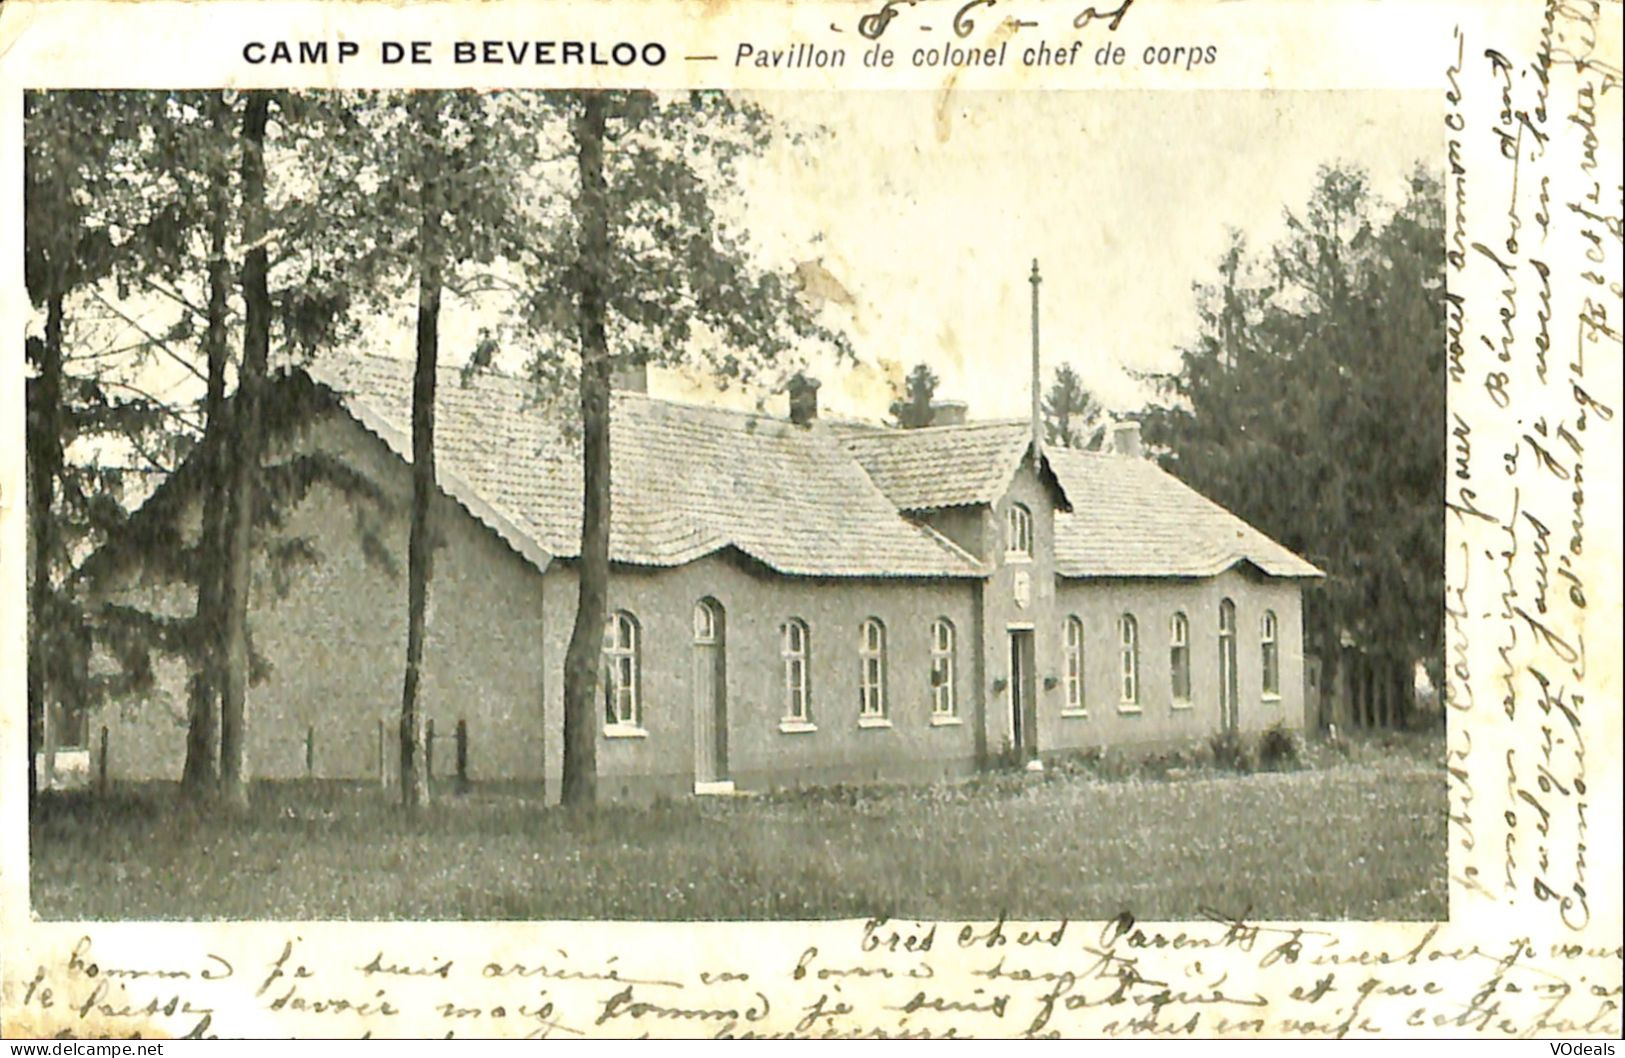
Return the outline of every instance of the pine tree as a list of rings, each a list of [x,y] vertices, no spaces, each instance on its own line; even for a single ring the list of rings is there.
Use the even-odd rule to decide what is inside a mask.
[[[1385,217],[1362,172],[1348,167],[1325,168],[1304,209],[1287,213],[1287,234],[1262,260],[1251,257],[1237,234],[1219,263],[1218,283],[1197,289],[1203,329],[1175,374],[1162,379],[1166,400],[1145,415],[1147,438],[1167,449],[1166,465],[1191,484],[1326,570],[1327,580],[1305,600],[1306,639],[1327,664],[1327,683],[1348,636],[1388,684],[1406,688],[1418,660],[1435,664],[1442,643],[1443,439],[1443,199],[1438,181],[1418,167],[1404,203]]]
[[[187,752],[183,770],[182,787],[194,794],[207,794],[219,781],[220,698],[225,629],[221,556],[225,549],[227,446],[231,427],[227,418],[226,374],[229,363],[228,308],[232,280],[227,259],[230,209],[229,172],[223,147],[230,137],[231,108],[223,93],[214,93],[208,104],[213,149],[202,167],[209,180],[206,193],[208,252],[206,269],[208,290],[204,344],[206,367],[203,440],[197,455],[202,470],[202,512],[193,581],[196,589],[194,667],[189,688]]]
[[[903,392],[889,407],[889,413],[900,427],[906,429],[930,427],[934,419],[933,400],[939,379],[926,363],[920,362],[911,370],[905,380]]]
[[[1092,394],[1083,386],[1082,381],[1070,364],[1064,363],[1057,366],[1052,385],[1043,402],[1043,410],[1046,440],[1049,444],[1072,448],[1090,448],[1101,425],[1102,408]]]
[[[74,440],[119,439],[139,449],[163,447],[151,437],[157,412],[147,393],[115,394],[117,382],[95,358],[78,358],[72,340],[75,301],[111,273],[123,252],[92,218],[112,186],[101,136],[120,115],[96,92],[29,93],[25,98],[25,283],[31,300],[44,314],[41,333],[26,338],[25,357],[33,373],[26,396],[29,520],[27,734],[29,795],[37,794],[48,707],[54,702],[66,716],[87,711],[117,682],[108,678],[99,688],[88,672],[93,624],[73,586],[70,571],[80,555],[100,541],[124,513],[115,499],[125,477],[119,468],[88,467],[65,458]],[[131,242],[150,236],[150,222],[131,234]],[[136,665],[133,679],[148,675]]]

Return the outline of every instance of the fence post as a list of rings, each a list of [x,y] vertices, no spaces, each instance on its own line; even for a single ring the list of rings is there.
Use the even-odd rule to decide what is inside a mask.
[[[434,747],[434,720],[430,718],[425,721],[424,758],[425,782],[432,782],[434,775],[433,767]]]
[[[305,763],[307,778],[314,775],[314,725],[309,725],[307,729],[305,744]]]
[[[109,789],[109,729],[105,725],[100,728],[99,735],[97,774],[97,789],[99,795],[105,797]]]
[[[456,788],[459,793],[466,793],[469,789],[468,766],[468,730],[466,718],[460,718],[457,723],[455,731],[456,766]]]

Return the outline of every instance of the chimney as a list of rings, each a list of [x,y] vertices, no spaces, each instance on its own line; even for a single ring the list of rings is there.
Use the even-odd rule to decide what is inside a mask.
[[[648,393],[647,366],[644,362],[629,362],[618,361],[612,366],[611,389],[617,392],[627,392],[643,394]]]
[[[1111,450],[1115,453],[1138,458],[1143,455],[1140,433],[1140,422],[1129,420],[1114,423],[1111,428]]]
[[[799,372],[787,383],[790,418],[791,422],[800,426],[808,426],[818,418],[818,401],[817,396],[820,385],[819,381]]]
[[[931,426],[956,426],[966,424],[968,413],[968,403],[961,401],[933,401],[931,407],[932,413]]]

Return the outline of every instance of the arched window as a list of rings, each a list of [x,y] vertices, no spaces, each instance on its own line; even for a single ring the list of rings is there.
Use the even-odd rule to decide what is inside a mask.
[[[1082,622],[1076,615],[1067,617],[1064,634],[1064,677],[1065,697],[1064,712],[1081,715],[1086,713],[1083,672],[1084,644],[1084,631]]]
[[[1280,683],[1278,637],[1278,620],[1273,610],[1265,612],[1261,620],[1260,636],[1262,660],[1262,695],[1267,698],[1280,698]]]
[[[954,625],[945,618],[939,618],[931,625],[931,663],[930,680],[932,700],[932,712],[934,719],[957,716],[957,707],[955,681],[956,673],[956,637]]]
[[[708,600],[702,600],[695,604],[693,616],[694,642],[701,644],[715,644],[718,638],[718,612],[716,604]]]
[[[627,611],[615,611],[607,617],[602,655],[603,661],[602,683],[606,725],[640,727],[642,722],[640,694],[640,633],[636,619]]]
[[[793,618],[781,625],[781,657],[783,664],[785,699],[784,721],[791,723],[811,723],[809,671],[810,639],[807,625],[799,619]]]
[[[1227,598],[1221,602],[1219,617],[1220,707],[1221,726],[1228,731],[1239,726],[1236,654],[1236,623],[1235,604]]]
[[[1170,656],[1172,699],[1175,704],[1189,704],[1191,699],[1191,685],[1189,639],[1189,623],[1185,613],[1174,613],[1170,623]]]
[[[1033,551],[1033,538],[1032,515],[1027,507],[1019,503],[1011,503],[1007,513],[1006,554],[1011,558],[1030,558]]]
[[[886,714],[885,680],[886,672],[885,627],[878,619],[870,618],[863,622],[860,632],[860,718],[884,718]]]
[[[1139,705],[1138,658],[1138,643],[1137,622],[1131,614],[1124,614],[1120,619],[1119,625],[1121,658],[1121,703],[1126,706]]]

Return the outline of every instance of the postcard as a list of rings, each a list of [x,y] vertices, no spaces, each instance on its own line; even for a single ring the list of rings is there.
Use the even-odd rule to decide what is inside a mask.
[[[1611,1038],[1621,1026],[1621,10],[1618,3],[1206,3],[1184,0],[805,0],[801,2],[9,3],[0,8],[0,190],[4,211],[0,450],[2,1027],[7,1038]]]

